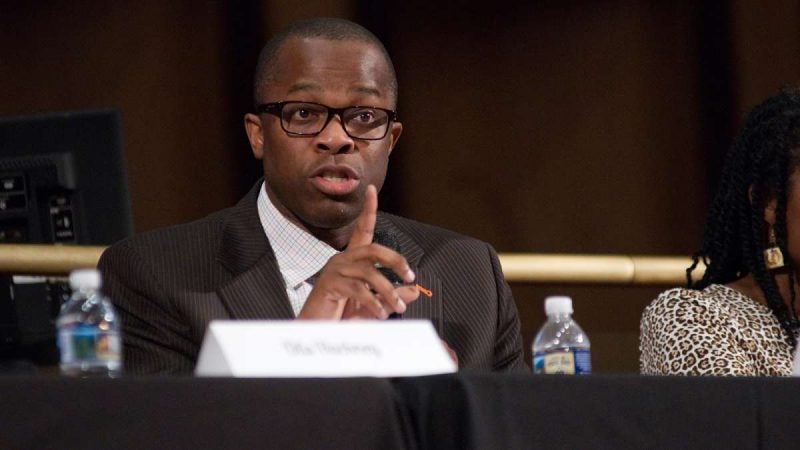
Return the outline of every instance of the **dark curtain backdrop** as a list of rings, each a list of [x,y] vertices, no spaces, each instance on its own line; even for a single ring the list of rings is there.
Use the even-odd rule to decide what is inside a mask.
[[[324,1],[142,2],[124,5],[92,0],[80,2],[4,2],[0,7],[0,116],[109,107],[122,112],[125,149],[137,232],[188,221],[234,203],[259,175],[260,165],[252,159],[242,128],[242,116],[251,106],[252,72],[260,47],[269,36],[293,19],[321,15],[355,19],[380,36],[394,58],[400,83],[400,114],[405,127],[381,201],[384,209],[468,234],[492,243],[501,252],[689,254],[699,245],[706,208],[714,189],[720,161],[745,112],[781,86],[797,83],[800,76],[800,5],[795,1],[775,0],[767,8],[755,1],[632,1],[572,0],[529,2]],[[514,290],[528,343],[543,320],[542,301],[549,292],[573,295],[577,319],[592,339],[594,365],[597,372],[636,372],[638,321],[642,309],[661,288],[515,285]]]

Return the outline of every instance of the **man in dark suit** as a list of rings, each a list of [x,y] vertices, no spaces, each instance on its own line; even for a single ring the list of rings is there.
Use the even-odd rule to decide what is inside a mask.
[[[130,373],[190,373],[194,368],[206,327],[212,319],[329,319],[368,318],[382,320],[393,316],[430,319],[462,368],[505,370],[524,368],[520,326],[515,305],[494,251],[488,244],[445,230],[387,214],[377,212],[377,193],[385,178],[389,156],[403,130],[394,110],[397,99],[397,81],[390,58],[377,38],[358,25],[340,19],[315,19],[296,23],[270,41],[261,52],[255,80],[256,113],[245,115],[245,128],[255,157],[263,162],[264,176],[237,205],[192,223],[145,233],[114,245],[104,253],[98,265],[104,276],[106,293],[112,298],[123,323],[125,370]],[[397,283],[392,283],[379,269],[392,271]]]

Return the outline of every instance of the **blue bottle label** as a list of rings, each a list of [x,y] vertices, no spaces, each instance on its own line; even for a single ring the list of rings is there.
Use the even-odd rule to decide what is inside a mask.
[[[60,330],[58,340],[62,363],[75,363],[83,361],[121,361],[121,349],[119,332],[113,331],[104,331],[93,325],[82,324],[72,328]]]
[[[559,349],[552,351],[535,353],[533,357],[533,367],[534,373],[549,374],[587,374],[591,373],[591,362],[590,351],[586,349]]]
[[[95,346],[97,335],[97,329],[93,327],[77,327],[73,332],[71,339],[72,350],[74,358],[80,360],[90,360],[95,358]]]

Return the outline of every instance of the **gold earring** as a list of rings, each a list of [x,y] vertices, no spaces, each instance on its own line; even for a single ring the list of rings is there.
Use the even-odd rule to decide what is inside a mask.
[[[783,254],[777,243],[774,228],[770,225],[769,232],[769,245],[763,252],[766,267],[770,270],[778,269],[784,266],[784,259]]]

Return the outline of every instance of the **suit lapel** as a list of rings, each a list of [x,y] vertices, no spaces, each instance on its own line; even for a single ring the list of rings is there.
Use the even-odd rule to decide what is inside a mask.
[[[274,253],[265,235],[258,216],[257,207],[257,199],[263,180],[260,180],[242,200],[234,206],[225,223],[220,250],[217,260],[232,273],[232,279],[217,290],[217,294],[228,310],[232,319],[294,318],[286,292],[284,280],[280,273]]]
[[[418,300],[410,304],[403,315],[404,319],[430,319],[437,331],[442,335],[443,320],[442,285],[441,280],[436,273],[422,266],[421,262],[425,251],[407,234],[398,228],[391,220],[390,216],[379,213],[376,222],[376,228],[394,234],[397,238],[400,250],[417,276],[416,283],[432,293],[430,298],[421,292]]]
[[[289,302],[283,278],[279,271],[273,253],[269,252],[258,263],[248,270],[233,278],[230,282],[223,285],[217,292],[220,298],[226,306],[233,319],[291,319],[295,317]]]

